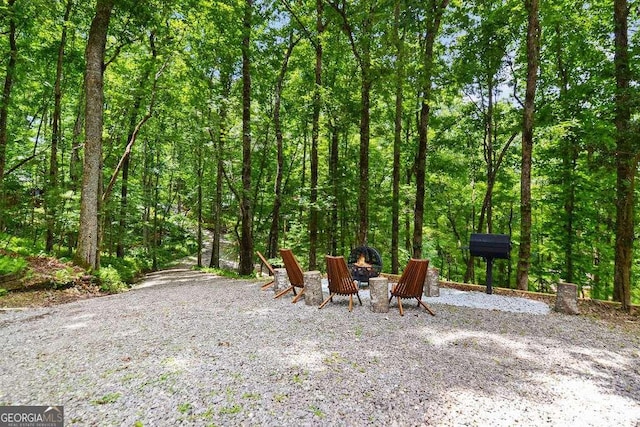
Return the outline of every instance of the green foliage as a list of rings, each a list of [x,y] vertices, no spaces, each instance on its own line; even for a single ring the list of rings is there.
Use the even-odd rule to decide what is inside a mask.
[[[192,410],[192,406],[191,404],[187,402],[188,403],[182,403],[178,405],[178,410],[181,414],[185,414],[190,412]]]
[[[326,415],[320,408],[315,405],[310,405],[309,408],[313,414],[315,416],[319,418],[325,418],[326,416]]]
[[[41,252],[43,248],[40,241],[34,244],[32,237],[25,235],[0,233],[0,248],[8,253],[12,253],[24,256],[28,256],[37,254]],[[23,232],[25,231],[24,228],[18,228]]]
[[[110,266],[102,267],[97,271],[97,276],[100,282],[100,287],[101,291],[113,294],[122,292],[128,289],[127,285],[121,280],[118,270],[115,268]]]
[[[101,263],[117,271],[119,276],[122,281],[128,284],[135,282],[139,275],[149,271],[151,271],[151,263],[146,254],[136,252],[132,252],[132,254],[123,258],[113,257],[106,256],[101,259]]]
[[[219,412],[220,415],[232,415],[240,413],[243,409],[241,405],[236,404],[232,404],[234,405],[225,406],[220,409]]]
[[[120,398],[121,397],[121,393],[113,392],[115,393],[109,393],[97,399],[91,401],[92,404],[97,405],[103,405],[117,402]]]
[[[69,266],[64,267],[64,268],[56,270],[53,275],[53,284],[54,288],[63,287],[69,284],[74,282],[77,278],[83,274],[82,272],[79,273]]]
[[[8,256],[0,253],[0,275],[4,275],[15,274],[21,273],[27,266],[27,262],[24,258],[16,256]]]

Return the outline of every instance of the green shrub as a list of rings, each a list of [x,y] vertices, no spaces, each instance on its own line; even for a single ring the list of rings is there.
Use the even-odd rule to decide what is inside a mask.
[[[72,267],[68,266],[67,267],[55,271],[53,275],[53,284],[54,288],[58,288],[63,287],[75,281],[77,278],[83,274],[76,272]]]
[[[122,281],[120,276],[118,270],[110,265],[101,268],[97,271],[97,276],[100,281],[100,287],[101,291],[110,293],[112,294],[122,292],[128,289],[127,285]]]
[[[32,255],[40,253],[44,250],[44,246],[40,240],[34,242],[32,236],[20,236],[13,234],[0,233],[0,241],[2,249],[8,252],[15,253],[26,257]]]
[[[123,258],[111,257],[102,257],[101,264],[113,269],[116,271],[121,281],[129,284],[133,283],[138,275],[146,270],[144,265],[138,259],[128,256]]]
[[[16,274],[22,272],[27,266],[27,262],[24,258],[20,257],[12,257],[4,255],[0,255],[0,275]]]

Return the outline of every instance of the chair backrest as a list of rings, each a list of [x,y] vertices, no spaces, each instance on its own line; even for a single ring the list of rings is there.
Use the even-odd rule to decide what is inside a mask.
[[[271,274],[271,275],[275,275],[274,269],[273,268],[266,258],[263,255],[260,251],[256,251],[257,256],[260,258],[262,264],[268,269]]]
[[[304,287],[304,282],[303,273],[302,269],[294,255],[291,249],[280,249],[280,253],[291,285],[298,287]]]
[[[343,256],[333,256],[327,255],[326,257],[328,284],[330,293],[334,293],[344,295],[357,294],[358,290],[358,286],[355,284],[350,272],[349,271],[345,260]]]
[[[411,258],[403,272],[392,294],[405,298],[411,298],[416,297],[420,298],[423,292],[424,284],[427,272],[429,261],[428,259],[417,259]]]

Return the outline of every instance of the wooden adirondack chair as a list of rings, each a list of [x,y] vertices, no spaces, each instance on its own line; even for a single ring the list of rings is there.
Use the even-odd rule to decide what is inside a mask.
[[[430,314],[435,316],[434,312],[422,301],[423,289],[429,263],[429,259],[415,259],[411,258],[409,262],[402,274],[397,284],[392,287],[390,301],[395,297],[397,298],[400,315],[404,315],[401,299],[406,298],[415,298],[418,302],[418,307],[423,306]]]
[[[358,282],[353,279],[349,271],[344,257],[340,256],[326,256],[328,282],[330,295],[327,299],[325,299],[319,307],[319,309],[323,308],[332,299],[334,295],[349,295],[349,311],[352,312],[353,302],[353,293],[358,297],[358,301],[362,304],[358,291]]]
[[[291,286],[275,295],[274,299],[278,298],[292,290],[295,297],[294,297],[291,303],[296,303],[302,296],[304,292],[304,281],[302,268],[300,266],[291,249],[280,249],[280,252]],[[301,290],[299,294],[296,293],[296,288],[300,288]]]
[[[271,265],[263,255],[260,251],[256,251],[257,256],[258,256],[261,261],[262,264],[267,268],[270,273],[270,276],[274,278],[269,282],[264,285],[261,286],[261,289],[266,289],[272,286],[275,282],[275,272],[272,266]]]

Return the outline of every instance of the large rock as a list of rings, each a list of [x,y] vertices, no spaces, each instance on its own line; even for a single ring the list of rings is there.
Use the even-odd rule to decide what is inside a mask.
[[[321,273],[318,271],[309,271],[303,273],[304,283],[304,297],[306,305],[313,305],[318,306],[322,303],[323,299],[323,295],[321,279]]]
[[[389,299],[388,278],[380,276],[369,279],[370,301],[370,308],[372,312],[381,313],[385,313],[389,311]]]
[[[423,293],[425,297],[440,297],[439,288],[439,269],[433,267],[429,267],[427,273],[425,280],[425,284],[424,286]]]
[[[285,268],[274,268],[274,284],[273,289],[276,296],[280,291],[284,291],[286,289],[291,286],[289,282],[287,273]]]
[[[570,283],[559,283],[557,289],[555,309],[556,311],[567,314],[580,314],[578,307],[577,302],[577,285]]]

